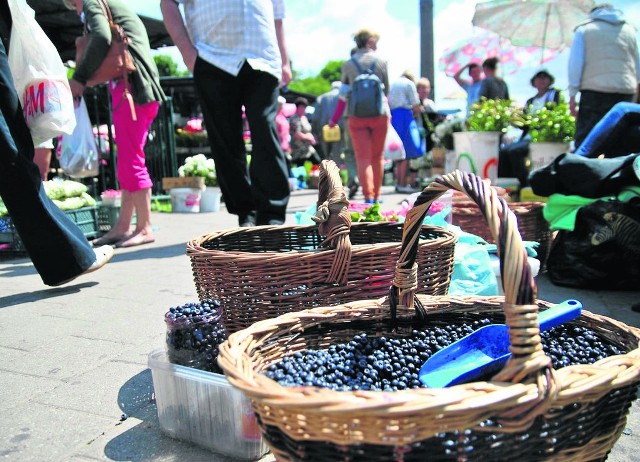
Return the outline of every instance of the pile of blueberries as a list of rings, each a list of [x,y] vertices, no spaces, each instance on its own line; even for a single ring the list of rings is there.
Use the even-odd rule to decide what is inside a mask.
[[[170,362],[181,365],[216,373],[223,373],[217,364],[217,359],[219,352],[218,346],[227,339],[227,334],[221,322],[220,304],[217,300],[209,299],[198,303],[187,303],[181,306],[171,307],[165,315],[165,320],[167,327],[166,341],[168,358]]]
[[[484,318],[474,321],[460,321],[444,325],[413,330],[410,336],[400,338],[378,337],[360,333],[349,342],[332,345],[326,350],[309,349],[284,357],[280,362],[269,365],[264,374],[284,386],[317,386],[339,391],[369,390],[376,391],[396,391],[424,387],[419,378],[419,371],[423,363],[437,351],[483,326],[492,323]],[[542,341],[545,353],[551,356],[554,368],[577,364],[589,364],[608,356],[624,353],[618,347],[600,338],[592,331],[583,327],[569,325],[558,327],[542,334]]]

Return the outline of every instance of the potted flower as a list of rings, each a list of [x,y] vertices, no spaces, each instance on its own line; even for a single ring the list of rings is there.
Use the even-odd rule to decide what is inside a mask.
[[[517,111],[511,100],[499,100],[482,98],[479,102],[473,104],[465,125],[465,131],[454,134],[454,142],[456,154],[456,168],[474,173],[482,177],[492,179],[494,182],[497,178],[499,148],[501,135],[508,129],[514,116]]]
[[[200,212],[211,212],[218,211],[220,203],[221,195],[218,185],[214,160],[208,158],[203,154],[196,154],[198,155],[186,158],[184,164],[178,170],[179,177],[203,177],[205,182],[205,190],[202,192],[200,202]]]
[[[540,168],[551,162],[559,155],[568,151],[570,143],[574,138],[576,126],[575,119],[571,113],[569,107],[565,102],[559,103],[548,103],[544,106],[524,116],[524,125],[527,129],[531,139],[530,150],[531,171]]]
[[[434,175],[440,175],[450,170],[448,164],[452,164],[454,159],[450,158],[455,156],[454,149],[454,133],[463,131],[465,122],[464,118],[458,116],[450,115],[435,126],[431,135],[434,145],[431,151],[431,173]],[[449,162],[446,161],[449,157]]]

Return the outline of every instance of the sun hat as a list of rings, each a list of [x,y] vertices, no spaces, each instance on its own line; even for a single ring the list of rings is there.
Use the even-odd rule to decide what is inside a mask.
[[[546,69],[542,69],[538,71],[537,71],[531,79],[531,85],[534,86],[534,81],[536,78],[544,76],[550,79],[550,83],[552,86],[555,80],[555,79]]]

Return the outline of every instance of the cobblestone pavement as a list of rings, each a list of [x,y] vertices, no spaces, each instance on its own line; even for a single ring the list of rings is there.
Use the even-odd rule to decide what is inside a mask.
[[[60,288],[45,287],[28,259],[0,256],[0,385],[3,397],[0,403],[0,459],[10,461],[179,461],[224,461],[228,459],[168,437],[160,431],[147,356],[152,351],[163,346],[165,331],[163,315],[170,306],[197,300],[189,261],[185,254],[185,244],[188,240],[212,231],[236,226],[237,221],[223,209],[219,212],[202,214],[170,214],[154,213],[157,241],[150,245],[116,251],[116,255],[106,267]],[[584,291],[555,287],[543,275],[538,277],[539,298],[551,301],[573,298],[581,300],[586,309],[609,316],[634,326],[640,325],[640,313],[631,312],[630,306],[640,298],[640,292]],[[636,401],[632,409],[626,430],[614,448],[609,459],[614,462],[635,461],[640,450],[640,409]],[[317,191],[296,191],[291,199],[287,224],[295,224],[294,212],[304,210],[316,200]],[[403,197],[385,187],[383,209],[395,209]],[[268,454],[263,460],[273,460]],[[123,413],[129,417],[121,421]]]

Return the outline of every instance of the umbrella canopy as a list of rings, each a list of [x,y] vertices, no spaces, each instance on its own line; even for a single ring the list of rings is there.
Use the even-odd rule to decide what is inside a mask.
[[[495,57],[500,58],[500,65],[504,74],[513,74],[523,67],[546,62],[556,57],[559,51],[548,49],[543,50],[538,47],[529,47],[515,46],[509,41],[490,31],[481,30],[481,32],[469,38],[463,40],[453,47],[446,50],[438,62],[440,70],[445,72],[447,76],[452,76],[461,68],[470,62],[482,63],[486,58]]]
[[[594,4],[594,0],[494,0],[477,4],[474,16],[472,20],[473,25],[490,30],[510,40],[513,45],[520,46],[535,46],[545,49],[551,49],[560,50],[571,44],[574,28],[580,23],[588,19],[588,15]]]

